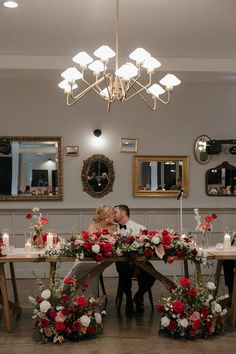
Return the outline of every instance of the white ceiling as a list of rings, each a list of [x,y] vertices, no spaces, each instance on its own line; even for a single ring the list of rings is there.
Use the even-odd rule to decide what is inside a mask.
[[[132,50],[138,47],[143,47],[162,62],[162,70],[180,73],[181,79],[196,80],[232,80],[236,79],[236,0],[120,0],[120,58],[123,62]],[[106,44],[115,49],[115,0],[19,0],[19,7],[15,9],[6,9],[0,3],[0,78],[36,77],[45,78],[55,75],[72,63],[70,58],[80,51],[85,50],[91,55],[101,44]]]

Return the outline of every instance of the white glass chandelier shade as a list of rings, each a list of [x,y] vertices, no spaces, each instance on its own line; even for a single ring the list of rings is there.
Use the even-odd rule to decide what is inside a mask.
[[[116,70],[115,74],[119,77],[123,79],[124,80],[128,80],[138,75],[138,68],[134,65],[131,63],[126,63]]]
[[[75,81],[80,79],[84,76],[82,74],[77,68],[73,67],[70,67],[64,71],[64,72],[60,75],[64,78],[68,80],[68,82],[75,82]]]
[[[154,84],[148,88],[147,91],[149,93],[153,95],[153,96],[158,98],[159,96],[160,95],[165,93],[165,90],[158,84]]]
[[[105,64],[103,64],[100,60],[96,60],[94,61],[87,67],[91,70],[96,74],[97,74],[104,71],[107,68]]]
[[[146,69],[151,71],[156,69],[157,68],[161,66],[161,63],[156,59],[152,57],[147,58],[144,62],[143,61],[142,67]]]
[[[106,61],[111,58],[115,56],[117,54],[108,46],[104,45],[100,47],[95,51],[94,50],[94,55],[99,58],[103,61]]]
[[[62,81],[57,85],[61,88],[64,89],[64,92],[69,93],[71,93],[71,91],[79,87],[78,86],[75,82],[73,85],[71,85],[69,84],[67,79],[66,79]]]
[[[146,51],[146,50],[142,48],[139,48],[135,49],[131,54],[130,52],[129,58],[136,61],[137,64],[141,64],[147,59],[152,56],[151,55],[151,54]]]
[[[101,98],[107,102],[107,110],[109,111],[112,103],[119,101],[123,103],[128,101],[134,97],[138,97],[152,110],[156,110],[158,101],[164,104],[170,103],[170,98],[173,87],[178,85],[182,82],[173,74],[168,74],[160,80],[160,85],[154,82],[153,78],[156,71],[162,64],[143,48],[136,48],[129,56],[130,59],[135,61],[135,63],[128,62],[119,66],[119,0],[116,0],[116,49],[115,53],[108,45],[103,45],[94,51],[94,56],[99,59],[94,60],[94,58],[84,51],[80,52],[73,57],[72,61],[79,65],[80,71],[75,67],[71,67],[64,71],[61,75],[65,80],[61,82],[58,86],[66,91],[67,105],[72,105],[89,92],[92,91],[97,94]],[[81,80],[79,85],[80,90],[77,90],[75,96],[73,90],[79,86],[75,85],[76,80]],[[91,79],[92,75],[88,75],[90,69],[93,73],[93,80]],[[113,64],[110,63],[113,59]]]
[[[166,76],[162,78],[159,82],[164,86],[167,88],[171,89],[172,88],[175,86],[179,85],[181,82],[175,75],[171,74],[167,74]]]
[[[79,53],[75,55],[72,59],[75,63],[79,64],[81,67],[85,67],[89,64],[93,62],[93,58],[90,56],[85,52],[79,52]]]

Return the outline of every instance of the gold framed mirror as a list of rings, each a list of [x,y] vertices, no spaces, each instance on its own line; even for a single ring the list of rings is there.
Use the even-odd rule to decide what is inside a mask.
[[[201,135],[195,140],[194,147],[194,156],[197,162],[201,164],[205,164],[209,162],[212,156],[213,155],[209,155],[206,151],[207,142],[211,140],[208,135]]]
[[[63,196],[63,141],[62,137],[54,136],[47,137],[37,136],[33,137],[27,136],[2,136],[0,139],[0,201],[28,201],[43,200],[47,201],[62,200]]]
[[[183,196],[188,198],[189,191],[188,168],[188,156],[164,156],[146,155],[141,156],[136,155],[133,160],[133,196],[150,197],[176,197],[181,189],[183,190]]]
[[[236,196],[236,167],[230,164],[226,161],[221,164],[206,171],[206,194],[209,196],[226,196],[224,197]]]
[[[95,154],[90,157],[86,160],[84,160],[81,177],[83,186],[83,190],[93,197],[96,198],[100,198],[104,196],[113,190],[113,185],[115,177],[115,174],[113,165],[113,161],[112,161],[104,155],[100,154]]]

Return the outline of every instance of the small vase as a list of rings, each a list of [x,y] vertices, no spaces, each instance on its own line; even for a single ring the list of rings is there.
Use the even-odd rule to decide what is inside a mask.
[[[33,237],[33,242],[34,248],[39,250],[45,247],[45,245],[44,245],[41,233],[37,234],[34,234]]]
[[[208,248],[209,245],[208,240],[208,232],[206,231],[204,231],[202,235],[202,248],[204,249]]]

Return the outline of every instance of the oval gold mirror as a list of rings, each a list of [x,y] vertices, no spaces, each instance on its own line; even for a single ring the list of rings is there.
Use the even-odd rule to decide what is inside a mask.
[[[115,176],[113,165],[113,161],[112,161],[104,155],[100,154],[95,154],[90,157],[86,160],[84,160],[83,168],[81,177],[83,186],[83,190],[93,197],[96,198],[100,198],[104,196],[113,190],[113,184]]]
[[[213,155],[209,155],[206,151],[207,142],[211,140],[210,139],[207,135],[200,135],[196,140],[194,144],[194,155],[197,162],[201,164],[205,164],[209,162],[212,156]]]

